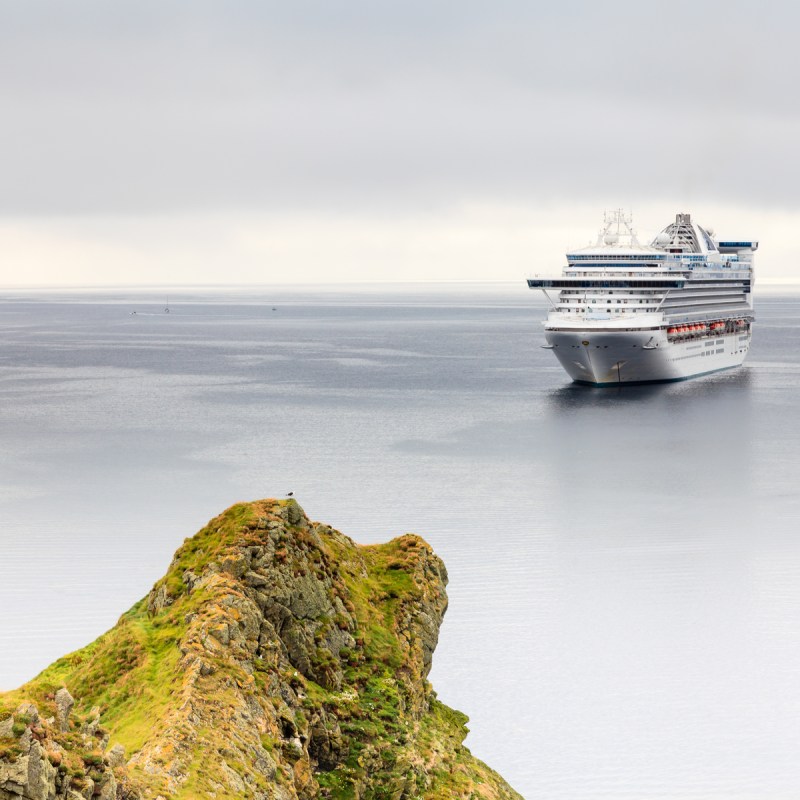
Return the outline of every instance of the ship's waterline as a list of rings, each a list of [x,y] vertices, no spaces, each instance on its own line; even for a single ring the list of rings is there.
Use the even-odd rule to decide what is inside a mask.
[[[629,219],[619,212],[606,219],[595,246],[567,254],[567,264],[560,278],[527,280],[529,287],[541,289],[552,305],[544,324],[547,343],[573,381],[601,386],[681,380],[742,365],[749,348],[753,325],[752,262],[758,242],[751,240],[716,241],[711,231],[696,225],[688,214],[681,214],[647,246],[640,245]],[[547,290],[559,290],[555,301]]]

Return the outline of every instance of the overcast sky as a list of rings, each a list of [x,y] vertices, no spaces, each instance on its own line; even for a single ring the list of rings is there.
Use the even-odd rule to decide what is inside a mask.
[[[799,275],[793,237],[800,226],[799,6],[789,2],[671,2],[561,0],[557,3],[324,0],[320,2],[120,0],[8,0],[0,5],[0,285],[273,282],[424,279],[513,280],[561,269],[564,249],[593,239],[605,209],[629,208],[642,234],[653,234],[684,210],[723,236],[760,238],[759,279],[787,280]]]

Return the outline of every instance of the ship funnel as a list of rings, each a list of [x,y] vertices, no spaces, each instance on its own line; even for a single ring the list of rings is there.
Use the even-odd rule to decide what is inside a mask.
[[[676,224],[679,225],[683,223],[687,224],[691,224],[691,215],[688,213],[677,213],[676,216]]]

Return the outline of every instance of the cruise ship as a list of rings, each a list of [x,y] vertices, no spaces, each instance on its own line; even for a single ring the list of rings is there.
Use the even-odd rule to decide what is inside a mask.
[[[683,212],[648,245],[640,245],[629,217],[619,211],[606,216],[595,245],[567,253],[567,265],[559,278],[528,278],[528,287],[542,290],[551,306],[544,324],[546,343],[574,382],[599,386],[676,381],[741,366],[749,349],[754,319],[752,295],[754,254],[759,242],[750,240],[717,241],[712,230],[701,227]]]

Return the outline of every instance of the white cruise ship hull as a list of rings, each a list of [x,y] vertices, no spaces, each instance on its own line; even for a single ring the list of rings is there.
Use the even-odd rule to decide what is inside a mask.
[[[671,341],[664,330],[645,329],[640,331],[628,329],[624,331],[604,330],[545,330],[547,344],[570,377],[576,382],[599,386],[627,384],[678,381],[740,366],[743,362],[750,345],[751,332],[708,336],[680,341]]]

